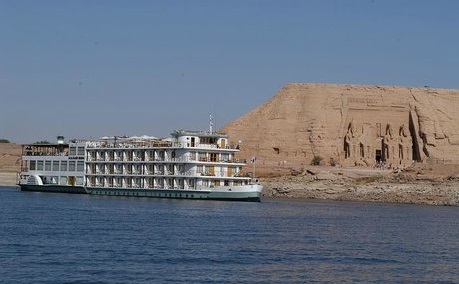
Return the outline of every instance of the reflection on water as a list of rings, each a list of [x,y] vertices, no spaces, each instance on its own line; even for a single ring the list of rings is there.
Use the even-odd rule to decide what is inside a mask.
[[[7,283],[29,283],[31,278],[36,283],[63,283],[62,278],[69,282],[80,283],[94,282],[111,283],[193,282],[198,283],[244,283],[363,282],[453,282],[459,279],[457,268],[459,262],[458,233],[459,208],[425,206],[298,200],[283,200],[265,199],[260,203],[219,202],[83,196],[77,195],[28,193],[10,189],[0,190],[0,274]]]

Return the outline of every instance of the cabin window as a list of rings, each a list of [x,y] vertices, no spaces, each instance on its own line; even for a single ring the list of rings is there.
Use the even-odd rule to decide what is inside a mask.
[[[58,177],[57,176],[54,176],[50,177],[50,184],[58,184]]]
[[[221,154],[221,160],[224,162],[228,162],[229,160],[229,154],[225,153]]]
[[[69,152],[69,153],[71,156],[74,155],[72,156],[76,155],[76,148],[77,147],[74,146],[70,147]]]
[[[63,185],[67,185],[68,181],[67,182],[67,177],[65,176],[61,176],[60,179],[60,183],[58,184]]]
[[[36,170],[36,161],[34,160],[30,161],[29,162],[29,169],[33,171],[34,170]]]
[[[204,174],[203,168],[204,167],[200,165],[198,166],[197,167],[197,173]]]
[[[78,161],[77,164],[77,171],[83,172],[84,170],[84,161]]]
[[[67,163],[66,161],[62,161],[60,165],[60,171],[67,171]]]
[[[85,152],[85,151],[84,147],[78,147],[77,150],[77,155],[80,156],[84,156]]]
[[[59,171],[59,161],[53,161],[52,171]]]
[[[195,147],[196,143],[196,138],[195,137],[191,137],[191,147]]]
[[[69,161],[69,171],[75,171],[75,161]]]
[[[76,179],[76,185],[80,186],[83,185],[83,177],[81,176],[77,176]]]
[[[51,161],[45,161],[45,171],[51,171]]]
[[[199,155],[199,161],[207,161],[207,158],[206,153],[201,153],[197,154]]]

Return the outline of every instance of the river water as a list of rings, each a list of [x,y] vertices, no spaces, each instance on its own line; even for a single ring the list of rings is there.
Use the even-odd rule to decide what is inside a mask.
[[[427,206],[300,200],[263,199],[261,203],[226,202],[189,200],[170,200],[22,192],[13,188],[2,188],[0,192],[0,283],[315,283],[458,283],[459,276],[459,208]]]

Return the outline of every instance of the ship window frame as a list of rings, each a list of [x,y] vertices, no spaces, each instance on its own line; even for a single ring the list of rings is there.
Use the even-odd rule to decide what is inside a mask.
[[[68,164],[68,171],[75,171],[76,169],[76,161],[69,161]]]
[[[85,154],[85,148],[83,147],[76,147],[76,155],[79,156],[84,156]]]
[[[77,161],[76,167],[76,171],[81,172],[85,171],[84,170],[84,161]]]
[[[46,159],[45,164],[44,170],[47,171],[51,171],[51,164],[52,166],[51,160],[47,160]]]
[[[59,161],[53,161],[52,166],[52,171],[59,171]]]
[[[60,171],[67,171],[68,169],[68,165],[67,161],[61,161],[60,166]]]
[[[74,146],[70,146],[69,149],[69,155],[71,156],[75,156],[76,154],[76,148],[78,147]]]
[[[33,171],[36,170],[37,166],[36,168],[36,162],[38,161],[34,160],[30,160],[29,163],[29,170]]]
[[[75,180],[75,184],[78,186],[82,186],[84,183],[84,177],[82,176],[77,176]]]
[[[197,153],[195,151],[191,151],[193,152],[190,152],[190,160],[192,161],[196,161]]]
[[[59,179],[59,184],[62,185],[68,185],[68,177],[66,176],[60,176]]]
[[[221,153],[220,157],[221,161],[226,162],[230,161],[230,157],[229,153]]]

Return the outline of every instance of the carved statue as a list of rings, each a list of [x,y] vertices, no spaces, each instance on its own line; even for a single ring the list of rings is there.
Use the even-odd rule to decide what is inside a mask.
[[[351,150],[353,146],[354,138],[356,134],[356,131],[354,119],[352,118],[348,125],[346,134],[344,138],[344,145],[345,157],[346,159],[351,157]]]
[[[399,131],[399,135],[402,137],[407,137],[408,135],[408,131],[405,124],[402,124],[400,127]]]
[[[351,147],[351,135],[349,129],[345,136],[344,140],[344,144],[345,158],[349,158],[350,157]]]
[[[386,126],[386,136],[389,135],[391,140],[393,137],[393,131],[392,126],[389,122]]]
[[[348,133],[352,134],[351,135],[351,137],[355,137],[355,133],[356,131],[355,126],[354,119],[353,117],[349,123],[348,128]]]
[[[391,157],[390,152],[390,146],[392,138],[392,127],[390,123],[389,122],[386,126],[386,133],[383,139],[383,155],[386,160],[390,158]]]
[[[399,156],[400,160],[409,159],[411,159],[410,154],[412,145],[411,137],[407,128],[405,124],[402,124],[399,129]],[[405,152],[406,150],[406,154],[405,156]]]

